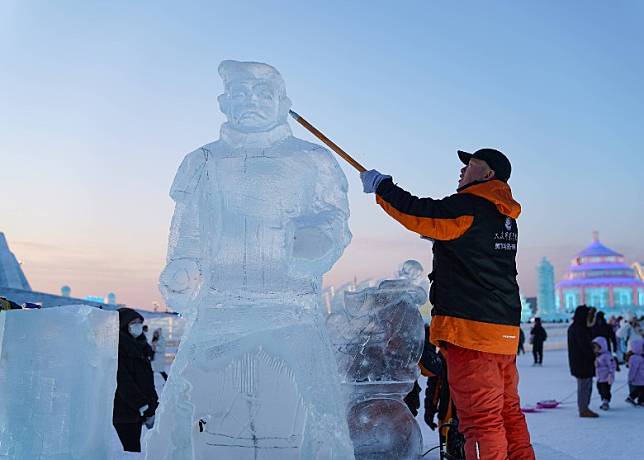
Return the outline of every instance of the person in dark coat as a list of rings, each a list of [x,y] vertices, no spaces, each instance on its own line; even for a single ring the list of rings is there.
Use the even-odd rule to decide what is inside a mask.
[[[152,347],[148,341],[147,335],[148,331],[148,326],[143,324],[142,330],[143,332],[136,339],[139,343],[143,349],[145,355],[149,361],[153,361],[154,357],[154,351]]]
[[[597,337],[604,337],[608,344],[608,348],[609,352],[617,352],[617,342],[615,332],[612,326],[606,321],[604,312],[600,311],[596,315],[596,321],[591,331],[593,339]]]
[[[525,340],[525,335],[522,328],[520,326],[519,331],[519,339],[518,344],[517,355],[524,354],[525,354],[525,350],[524,346]]]
[[[433,412],[428,409],[432,404],[432,400],[434,396],[436,383],[435,382],[437,376],[442,365],[435,346],[429,340],[429,325],[425,324],[424,328],[425,332],[423,351],[419,362],[419,366],[422,376],[428,379],[425,391],[424,400],[424,404],[425,412],[424,419],[427,425],[433,430],[436,426],[433,421]],[[421,388],[417,379],[412,389],[407,395],[404,400],[413,416],[416,417],[419,411],[421,402]]]
[[[580,417],[598,417],[598,414],[589,409],[590,399],[591,399],[593,378],[595,374],[595,356],[593,350],[591,328],[594,321],[595,309],[587,307],[586,305],[579,305],[575,311],[572,324],[568,327],[568,354],[570,370],[571,374],[577,379],[577,400]]]
[[[545,329],[542,325],[540,317],[536,317],[534,325],[530,332],[530,341],[532,345],[532,350],[534,362],[533,365],[542,365],[543,359],[543,345],[547,338],[547,333]]]
[[[141,446],[140,439],[143,422],[149,428],[153,427],[155,411],[158,405],[158,397],[155,389],[152,369],[144,344],[138,339],[142,334],[142,327],[143,317],[134,310],[127,308],[118,308],[120,323],[117,380],[117,386],[114,399],[113,424],[125,451],[134,452],[141,452]]]

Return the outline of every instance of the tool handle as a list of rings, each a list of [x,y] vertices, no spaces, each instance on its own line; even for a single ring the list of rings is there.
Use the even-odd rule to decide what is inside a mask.
[[[292,110],[289,110],[289,114],[299,123],[310,132],[351,165],[360,173],[365,172],[366,168],[363,166],[333,142],[301,116]]]

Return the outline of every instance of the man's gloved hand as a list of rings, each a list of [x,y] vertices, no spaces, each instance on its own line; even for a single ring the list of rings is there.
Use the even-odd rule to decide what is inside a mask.
[[[362,181],[363,185],[363,191],[366,193],[374,193],[378,187],[381,182],[386,179],[391,179],[391,176],[382,174],[376,170],[371,170],[360,173],[360,177]]]
[[[153,415],[151,416],[146,418],[144,422],[145,425],[147,429],[152,429],[154,425],[155,420],[155,416]]]

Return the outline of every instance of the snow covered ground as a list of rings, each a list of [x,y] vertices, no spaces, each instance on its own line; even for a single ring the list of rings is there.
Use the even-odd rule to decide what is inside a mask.
[[[599,398],[594,386],[591,408],[599,413],[600,417],[596,419],[582,419],[578,417],[576,403],[576,382],[569,374],[567,358],[567,352],[563,350],[545,350],[543,367],[532,367],[532,355],[528,354],[519,356],[518,361],[520,376],[520,395],[524,406],[535,405],[538,400],[555,399],[564,402],[559,408],[526,414],[531,436],[538,460],[633,460],[644,459],[644,408],[633,407],[624,402],[628,391],[626,383],[627,369],[623,366],[617,374],[613,390],[613,398],[610,411],[606,412],[598,410]],[[425,451],[438,444],[438,436],[424,424],[422,406],[418,419],[423,431]],[[114,432],[114,460],[143,459],[142,455],[121,453],[118,439]],[[424,460],[435,460],[439,458],[437,450],[425,455]],[[160,393],[163,380],[156,374],[156,382]]]
[[[599,413],[600,417],[596,419],[583,419],[578,417],[576,402],[576,381],[569,373],[566,350],[545,351],[543,367],[532,367],[532,354],[521,355],[518,359],[520,378],[520,394],[523,406],[535,405],[538,400],[554,399],[565,402],[559,408],[526,414],[529,430],[538,460],[627,460],[644,459],[644,408],[633,407],[624,401],[628,393],[628,385],[626,385],[627,369],[624,365],[616,376],[616,381],[613,387],[611,409],[605,412],[598,409],[600,402],[595,386],[590,408]],[[438,445],[438,435],[426,426],[420,412],[418,419],[423,430],[425,450]],[[440,458],[436,450],[424,456],[427,460]]]

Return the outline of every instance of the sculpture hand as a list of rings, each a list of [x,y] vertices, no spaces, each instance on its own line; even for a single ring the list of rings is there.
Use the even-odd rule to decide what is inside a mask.
[[[201,270],[196,260],[185,258],[172,260],[166,267],[160,277],[160,289],[168,305],[176,310],[180,310],[184,308],[188,302],[197,292],[202,280]]]

